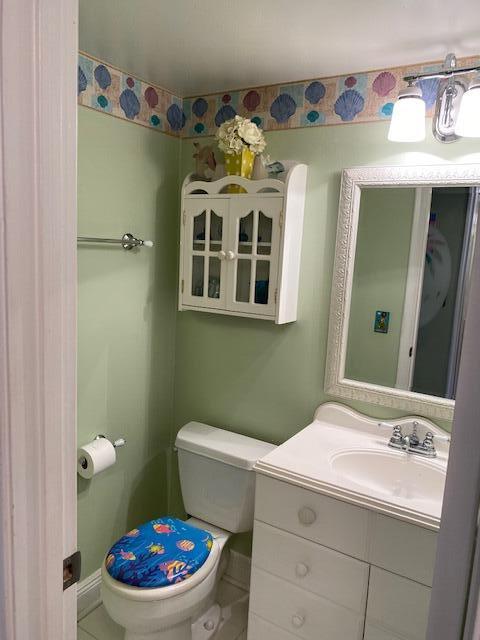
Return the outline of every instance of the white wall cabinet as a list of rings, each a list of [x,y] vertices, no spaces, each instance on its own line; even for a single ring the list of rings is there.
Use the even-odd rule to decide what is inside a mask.
[[[436,544],[436,532],[315,492],[306,488],[257,473],[248,640],[296,640],[425,640]]]
[[[249,180],[235,176],[229,176],[213,182],[193,181],[189,175],[183,184],[180,253],[179,310],[194,310],[271,320],[281,324],[296,320],[307,166],[293,163],[285,173],[285,179]],[[231,184],[243,189],[244,193],[228,193]]]

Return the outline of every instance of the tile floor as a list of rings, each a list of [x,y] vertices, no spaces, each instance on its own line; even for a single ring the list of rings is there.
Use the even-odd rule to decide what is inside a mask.
[[[222,579],[219,589],[218,600],[221,607],[227,607],[225,625],[218,631],[213,640],[246,640],[246,634],[248,607],[248,600],[235,604],[230,609],[229,605],[247,593]],[[124,630],[110,619],[102,604],[78,622],[77,640],[124,640]]]

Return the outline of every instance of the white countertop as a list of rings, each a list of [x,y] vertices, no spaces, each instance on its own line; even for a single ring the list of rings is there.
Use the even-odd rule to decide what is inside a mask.
[[[391,434],[389,430],[379,428],[377,419],[370,418],[337,403],[327,403],[318,408],[313,422],[286,442],[258,461],[254,467],[257,472],[360,506],[380,512],[434,530],[439,528],[448,455],[448,443],[436,441],[437,458],[429,458],[393,449],[387,446]],[[422,440],[427,430],[439,435],[446,434],[428,420],[418,417],[407,417],[389,422],[402,425],[405,433],[410,433],[412,420],[418,421],[418,434]]]

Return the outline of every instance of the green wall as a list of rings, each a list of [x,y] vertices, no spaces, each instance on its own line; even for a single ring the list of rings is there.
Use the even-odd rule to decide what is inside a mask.
[[[280,444],[310,422],[316,406],[329,399],[323,390],[326,347],[341,168],[358,165],[427,164],[443,161],[480,162],[479,143],[438,144],[431,139],[421,145],[400,145],[387,142],[387,122],[268,132],[269,155],[306,162],[309,167],[302,259],[298,322],[278,327],[271,322],[191,312],[176,313],[178,242],[178,193],[184,174],[193,169],[192,140],[181,142],[140,126],[83,108],[79,109],[79,234],[116,235],[128,230],[155,239],[155,249],[129,253],[108,247],[79,249],[79,302],[78,429],[80,445],[103,430],[112,436],[126,435],[129,444],[118,452],[118,464],[89,482],[79,480],[79,545],[84,557],[83,577],[98,568],[109,545],[130,527],[158,514],[183,513],[174,456],[169,460],[170,434],[192,418]],[[360,403],[347,403],[362,411],[385,419],[402,413]],[[248,537],[233,542],[239,550],[248,551]]]
[[[346,378],[392,387],[396,384],[402,318],[405,296],[415,198],[415,190],[410,188],[365,188],[361,194],[349,327],[345,373]],[[374,332],[375,310],[390,311],[389,328],[386,334]]]
[[[179,140],[80,106],[78,141],[78,234],[118,238],[126,231],[155,241],[155,248],[127,252],[118,247],[81,245],[78,252],[78,442],[81,446],[100,432],[114,437],[125,436],[128,445],[117,451],[117,464],[89,481],[78,478],[78,545],[83,557],[82,578],[97,570],[108,547],[132,526],[153,517],[167,513],[170,471],[170,433],[172,428],[176,277],[176,228],[178,213],[178,168],[180,145]]]

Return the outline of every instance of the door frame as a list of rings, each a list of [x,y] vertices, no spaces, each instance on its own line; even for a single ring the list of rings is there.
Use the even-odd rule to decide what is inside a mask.
[[[472,268],[471,281],[460,364],[451,442],[440,528],[437,541],[436,558],[426,640],[477,640],[480,632],[480,530],[478,525],[480,516],[480,430],[478,424],[478,386],[480,378],[480,343],[478,339],[477,319],[480,313],[480,234],[477,234]]]
[[[395,387],[410,391],[413,383],[419,320],[420,316],[426,249],[430,215],[425,216],[426,211],[430,214],[432,194],[432,187],[417,187],[415,191],[415,197],[410,247],[403,313],[400,336],[396,382]]]
[[[76,125],[77,112],[76,95],[78,43],[77,30],[78,0],[0,0],[0,413],[0,637],[9,640],[73,640],[76,636],[76,586],[63,591],[63,558],[76,550]]]

